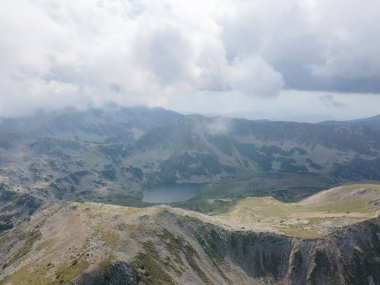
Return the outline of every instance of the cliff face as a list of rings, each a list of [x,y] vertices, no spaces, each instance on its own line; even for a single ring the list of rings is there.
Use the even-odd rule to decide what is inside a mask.
[[[183,228],[187,234],[192,236],[200,245],[206,254],[217,264],[223,264],[227,268],[240,267],[247,276],[270,283],[291,284],[380,284],[380,220],[378,218],[343,228],[322,239],[308,240],[302,240],[275,234],[247,232],[233,232],[227,231],[210,224],[200,224],[194,221],[188,221],[182,220],[177,223]]]
[[[200,223],[197,219],[175,217],[169,212],[163,214],[164,220],[172,222],[176,220],[175,225],[179,227],[181,234],[186,234],[188,245],[178,249],[177,255],[183,257],[183,263],[188,263],[188,269],[170,275],[169,284],[229,284],[290,284],[294,285],[315,284],[360,284],[371,285],[380,284],[380,220],[376,219],[344,228],[330,235],[326,239],[310,240],[301,240],[275,234],[247,232],[232,232],[211,224]],[[120,261],[112,264],[104,269],[82,274],[69,284],[91,285],[96,284],[104,285],[117,284],[165,284],[160,280],[149,277],[151,268],[145,268],[137,263],[131,265]],[[187,251],[189,246],[197,250],[192,264]],[[186,283],[182,276],[186,274],[194,274],[201,278],[189,278]],[[173,249],[173,244],[167,239],[170,233],[166,233],[165,246]],[[178,241],[180,236],[177,230],[175,243],[183,243]],[[167,265],[163,257],[162,263]],[[204,266],[194,266],[195,263]]]
[[[380,284],[380,273],[379,269],[380,263],[380,223],[378,218],[373,220],[364,222],[338,231],[331,235],[327,239],[305,243],[306,246],[300,245],[300,251],[302,256],[306,263],[311,261],[312,266],[308,269],[307,276],[311,284],[321,284],[325,283],[336,284]],[[310,243],[310,250],[306,250],[308,243]]]
[[[83,273],[68,284],[72,285],[106,285],[138,285],[140,279],[139,278],[137,273],[133,267],[129,264],[123,261],[119,261],[111,264],[104,269],[96,270],[91,272]]]
[[[43,201],[30,195],[23,193],[18,193],[10,190],[8,186],[0,182],[0,234],[4,231],[8,230],[12,228],[20,222],[30,216],[42,206]]]

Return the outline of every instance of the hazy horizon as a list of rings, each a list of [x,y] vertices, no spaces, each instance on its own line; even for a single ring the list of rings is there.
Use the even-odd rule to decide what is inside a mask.
[[[80,112],[85,112],[89,110],[99,110],[112,111],[113,108],[161,108],[168,111],[172,111],[184,115],[200,115],[208,117],[218,117],[236,119],[258,120],[283,121],[305,123],[319,123],[327,121],[347,121],[359,119],[365,119],[373,117],[380,116],[380,112],[367,116],[360,116],[356,114],[356,116],[340,117],[339,118],[332,116],[311,116],[305,117],[301,114],[295,114],[292,116],[275,116],[265,115],[265,112],[232,112],[228,113],[208,112],[180,111],[161,106],[148,106],[140,104],[132,105],[121,105],[113,103],[109,103],[98,106],[89,106],[83,107],[69,106],[57,109],[43,108],[39,108],[33,109],[26,113],[6,116],[0,116],[0,121],[3,119],[19,119],[26,118],[48,114],[52,112],[52,114],[62,114],[73,111]]]

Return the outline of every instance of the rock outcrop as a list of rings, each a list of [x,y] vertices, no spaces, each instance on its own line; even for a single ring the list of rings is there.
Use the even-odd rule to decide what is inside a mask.
[[[111,264],[105,268],[96,270],[89,272],[83,273],[68,284],[69,285],[138,285],[139,279],[137,273],[133,267],[127,263],[122,261],[118,261]]]

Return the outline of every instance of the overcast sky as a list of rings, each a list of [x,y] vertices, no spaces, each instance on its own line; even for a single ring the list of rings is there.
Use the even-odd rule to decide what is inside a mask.
[[[380,2],[376,0],[228,0],[74,0],[3,0],[0,14],[0,116],[21,115],[42,107],[54,109],[72,106],[82,108],[115,102],[125,105],[139,104],[164,107],[187,113],[222,114],[241,117],[312,121],[327,119],[346,119],[370,116],[380,113]]]

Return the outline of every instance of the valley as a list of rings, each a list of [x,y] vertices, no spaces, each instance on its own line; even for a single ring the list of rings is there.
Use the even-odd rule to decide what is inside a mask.
[[[189,200],[197,195],[199,191],[201,185],[197,184],[175,184],[173,185],[164,185],[144,190],[143,193],[144,197],[143,197],[142,201],[148,203],[153,204],[162,203],[160,204],[166,203],[166,204],[185,201]]]
[[[0,285],[39,284],[126,284],[193,284],[379,284],[380,236],[380,127],[375,119],[350,123],[326,122],[318,124],[260,121],[181,114],[162,109],[111,107],[84,111],[71,110],[43,113],[24,118],[1,119],[0,127]]]
[[[124,108],[111,106],[107,109],[96,109],[85,111],[68,110],[61,112],[43,113],[26,118],[4,119],[0,121],[0,183],[20,193],[30,194],[40,199],[50,201],[94,201],[111,203],[123,200],[129,206],[142,205],[142,191],[155,186],[190,183],[209,184],[202,193],[210,195],[215,187],[231,185],[237,198],[253,195],[271,195],[282,200],[292,201],[341,183],[366,180],[379,180],[380,128],[372,124],[366,125],[335,125],[243,120],[219,117],[208,117],[197,115],[183,115],[162,109],[136,108]]]

